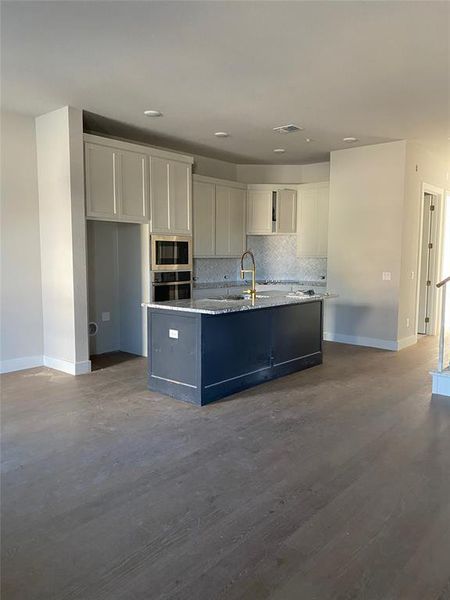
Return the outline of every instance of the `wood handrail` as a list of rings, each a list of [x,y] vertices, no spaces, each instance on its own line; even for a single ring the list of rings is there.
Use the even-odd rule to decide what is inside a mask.
[[[446,284],[450,281],[450,276],[448,277],[447,277],[438,283],[436,285],[437,288],[439,288]]]

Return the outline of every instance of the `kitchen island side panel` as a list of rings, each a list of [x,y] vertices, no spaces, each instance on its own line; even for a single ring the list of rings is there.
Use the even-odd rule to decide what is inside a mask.
[[[149,389],[160,392],[178,399],[200,404],[200,384],[200,337],[201,315],[189,313],[148,309],[148,379]]]

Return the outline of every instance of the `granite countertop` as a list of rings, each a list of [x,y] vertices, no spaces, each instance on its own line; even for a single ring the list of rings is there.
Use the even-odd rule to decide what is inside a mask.
[[[298,280],[256,280],[257,285],[296,285],[318,287],[326,287],[327,284],[326,280],[316,280],[312,281]],[[249,283],[243,280],[233,281],[225,281],[223,280],[218,282],[198,282],[194,281],[193,286],[194,289],[210,289],[219,288],[242,287],[248,287]]]
[[[336,295],[328,293],[316,294],[312,296],[296,294],[292,293],[288,295],[278,292],[264,294],[262,293],[254,299],[248,298],[244,299],[234,300],[229,297],[218,297],[214,299],[202,299],[196,300],[192,299],[171,301],[155,303],[143,303],[142,306],[150,308],[215,315],[266,308],[324,300],[337,297]]]

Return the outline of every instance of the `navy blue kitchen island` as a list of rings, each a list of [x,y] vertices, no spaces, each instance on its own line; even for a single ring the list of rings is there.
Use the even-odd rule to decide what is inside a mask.
[[[187,402],[203,405],[263,382],[317,365],[322,364],[323,302],[326,295],[307,297],[290,297],[282,295],[232,300],[228,299],[185,300],[148,304],[148,388]]]

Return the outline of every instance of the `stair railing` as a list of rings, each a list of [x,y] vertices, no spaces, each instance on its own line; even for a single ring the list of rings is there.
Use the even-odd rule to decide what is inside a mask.
[[[441,372],[448,366],[446,364],[444,367],[445,357],[445,326],[446,304],[446,289],[447,285],[450,281],[450,276],[444,279],[435,285],[438,289],[442,287],[441,306],[441,318],[440,331],[439,344],[438,367],[438,371]]]

